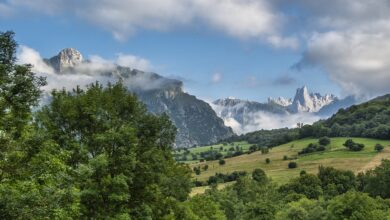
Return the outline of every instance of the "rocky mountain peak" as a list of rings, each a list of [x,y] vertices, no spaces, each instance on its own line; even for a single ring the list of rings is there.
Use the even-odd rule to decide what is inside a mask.
[[[62,72],[67,69],[72,68],[79,64],[83,62],[83,57],[81,53],[77,50],[73,48],[65,48],[59,52],[59,54],[49,59],[49,62],[54,68],[57,72]]]
[[[309,93],[309,92],[306,86],[301,87],[303,88],[298,88],[295,95],[294,99],[292,103],[289,107],[290,110],[295,113],[300,112],[317,112],[323,107],[330,104],[331,103],[336,100],[337,100],[337,97],[331,94],[327,94],[324,96],[318,93]]]

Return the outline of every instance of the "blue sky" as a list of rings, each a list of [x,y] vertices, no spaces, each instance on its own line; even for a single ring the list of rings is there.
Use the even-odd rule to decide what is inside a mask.
[[[39,52],[42,57],[50,57],[67,47],[77,48],[84,56],[98,55],[106,59],[112,59],[119,54],[130,54],[146,60],[150,63],[150,70],[165,76],[184,80],[185,90],[201,98],[210,100],[232,96],[244,99],[263,101],[269,96],[293,96],[296,88],[305,85],[316,92],[325,93],[332,93],[340,96],[369,94],[376,95],[389,92],[387,86],[390,81],[388,59],[390,52],[390,45],[386,43],[378,45],[377,40],[387,40],[390,32],[388,27],[382,23],[390,18],[387,1],[378,0],[375,5],[362,0],[347,1],[333,0],[328,4],[299,0],[295,5],[282,0],[271,1],[263,0],[181,0],[122,0],[114,1],[100,0],[96,1],[34,0],[29,1],[15,0],[0,1],[0,31],[13,30],[19,44],[27,46]],[[298,63],[300,68],[291,68]]]

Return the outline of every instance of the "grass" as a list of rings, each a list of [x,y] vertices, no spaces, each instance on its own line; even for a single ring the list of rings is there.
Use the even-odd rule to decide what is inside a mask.
[[[207,171],[202,170],[200,175],[193,175],[194,179],[205,181],[211,176],[218,172],[221,173],[230,173],[234,171],[246,171],[250,173],[257,168],[263,169],[270,178],[279,184],[286,183],[290,178],[298,177],[301,170],[305,170],[308,173],[316,174],[320,165],[334,167],[338,169],[350,170],[356,173],[372,168],[380,163],[381,159],[390,159],[390,141],[362,138],[352,138],[355,142],[364,144],[365,148],[361,151],[357,152],[353,152],[344,147],[343,144],[348,138],[332,138],[331,143],[326,151],[322,152],[316,152],[305,155],[297,156],[298,152],[310,143],[316,143],[319,139],[303,139],[295,141],[272,148],[268,154],[262,154],[258,151],[251,154],[246,154],[236,157],[225,159],[226,164],[222,166],[218,164],[218,161],[197,162],[190,164],[191,168],[198,166],[202,167],[207,164],[209,167]],[[374,146],[379,143],[386,147],[381,153],[375,151]],[[297,162],[298,167],[294,169],[288,169],[288,164],[291,160]],[[206,187],[198,189],[194,187],[195,192],[204,191]],[[297,159],[282,160],[285,155],[291,158]],[[265,160],[267,158],[271,159],[271,164],[266,164]],[[246,143],[248,147],[251,145]]]
[[[197,155],[198,158],[201,159],[200,155],[202,152],[206,152],[211,150],[215,150],[223,155],[227,155],[227,152],[228,154],[230,148],[234,147],[235,150],[237,146],[244,152],[247,152],[252,144],[250,144],[244,141],[240,142],[234,142],[233,144],[229,144],[223,145],[225,144],[220,144],[190,148],[188,150],[189,152],[187,158],[186,156],[186,161],[179,161],[185,163],[192,164],[196,163],[200,160],[192,160],[192,156],[190,155]],[[177,150],[173,153],[179,157],[183,157],[185,150],[181,149],[182,150]]]

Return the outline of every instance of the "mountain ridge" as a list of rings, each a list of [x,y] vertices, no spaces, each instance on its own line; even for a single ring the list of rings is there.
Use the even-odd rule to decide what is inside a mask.
[[[58,55],[43,60],[56,71],[56,74],[94,74],[122,81],[129,91],[135,93],[138,97],[146,106],[149,111],[155,114],[161,114],[166,113],[170,118],[178,130],[176,141],[176,146],[181,147],[190,147],[196,145],[203,145],[210,144],[229,137],[234,134],[231,128],[224,125],[223,120],[218,117],[209,104],[183,91],[183,82],[179,80],[166,78],[156,73],[151,72],[147,72],[118,65],[113,65],[101,71],[93,72],[95,69],[91,69],[92,72],[85,72],[86,66],[90,65],[90,61],[84,60],[82,54],[74,48],[67,48],[60,51]]]

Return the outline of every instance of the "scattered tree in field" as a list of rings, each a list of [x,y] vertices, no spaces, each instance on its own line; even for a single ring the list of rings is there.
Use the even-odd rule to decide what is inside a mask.
[[[384,146],[378,143],[378,144],[375,145],[375,149],[378,153],[379,152],[383,151],[384,147]]]
[[[365,147],[364,144],[356,143],[351,139],[348,139],[343,145],[349,149],[349,150],[354,151],[360,151]]]
[[[283,160],[288,160],[289,159],[287,155],[284,155],[283,158]]]
[[[207,164],[203,166],[203,170],[206,171],[207,171],[209,167],[208,164]]]
[[[227,162],[223,159],[220,159],[219,161],[219,165],[225,165],[226,163]]]
[[[267,147],[262,147],[261,149],[261,153],[264,154],[268,154],[269,152],[269,148]]]
[[[201,170],[199,166],[198,167],[194,167],[193,169],[196,175],[200,175],[201,174]]]
[[[331,141],[329,137],[324,136],[324,137],[319,138],[318,144],[319,143],[321,145],[325,146],[329,145]]]
[[[288,163],[288,168],[290,169],[297,168],[297,163],[293,161]]]
[[[265,161],[268,165],[271,161],[270,158],[266,158]]]

